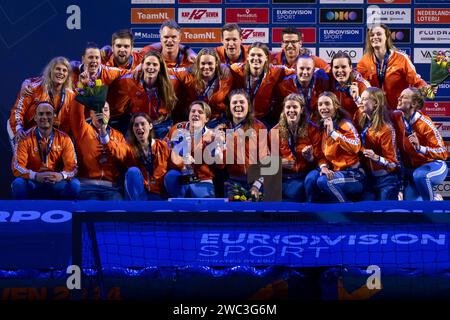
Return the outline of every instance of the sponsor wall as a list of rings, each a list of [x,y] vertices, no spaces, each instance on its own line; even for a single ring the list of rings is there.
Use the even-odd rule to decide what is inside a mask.
[[[21,81],[27,77],[38,75],[52,56],[61,55],[78,60],[86,41],[94,41],[102,45],[110,43],[111,32],[123,28],[131,28],[136,39],[136,48],[158,41],[160,23],[166,19],[176,19],[183,28],[182,41],[197,51],[203,47],[213,47],[219,45],[221,40],[220,28],[224,23],[233,22],[239,23],[243,29],[244,44],[258,41],[267,42],[272,49],[279,50],[281,43],[281,30],[286,26],[296,27],[304,33],[304,46],[328,62],[338,50],[346,50],[356,63],[362,57],[367,23],[380,21],[388,24],[393,31],[393,39],[396,46],[410,55],[419,73],[425,80],[429,80],[430,59],[433,50],[444,49],[450,56],[450,11],[447,1],[441,0],[152,0],[124,0],[115,2],[78,0],[39,0],[29,4],[9,2],[3,5],[0,14],[0,58],[9,62],[3,65],[6,76],[1,80],[0,125],[0,147],[8,151],[8,157],[0,158],[0,166],[9,169],[11,155],[4,125],[16,98]],[[432,117],[450,117],[450,79],[439,87],[436,103],[429,104],[426,111]],[[8,169],[0,174],[0,198],[8,198],[11,175]],[[446,134],[446,140],[450,140],[450,136]],[[32,48],[39,48],[38,52]]]

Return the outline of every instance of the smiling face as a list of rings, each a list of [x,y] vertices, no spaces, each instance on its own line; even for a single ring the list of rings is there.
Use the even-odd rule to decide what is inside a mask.
[[[62,63],[58,63],[52,68],[51,73],[51,80],[55,86],[63,85],[66,81],[68,77],[69,71],[67,67],[63,64]]]
[[[407,114],[413,109],[412,99],[413,93],[413,91],[407,88],[408,89],[403,90],[398,99],[397,111],[398,110],[399,110]]]
[[[371,46],[375,49],[386,49],[386,46],[387,38],[385,29],[381,27],[374,27],[374,28],[370,30],[369,38]]]
[[[248,58],[250,69],[250,73],[255,76],[261,74],[261,73],[264,68],[264,67],[268,60],[268,58],[265,53],[263,49],[254,47],[256,48],[252,48],[249,52]]]
[[[305,86],[309,84],[311,80],[314,73],[314,62],[312,59],[300,58],[297,63],[297,77],[300,83]]]
[[[216,61],[214,56],[210,55],[202,55],[200,58],[199,63],[199,67],[201,74],[202,78],[207,79],[209,79],[213,77],[215,73],[216,69]]]
[[[224,47],[226,55],[234,60],[238,58],[241,52],[241,48],[242,40],[241,36],[238,31],[239,30],[234,30],[230,31],[223,31],[222,38],[222,43]]]
[[[336,114],[336,107],[335,107],[331,98],[327,96],[321,96],[318,100],[318,110],[320,115],[322,119],[329,118],[333,118]]]
[[[288,59],[294,59],[299,55],[301,46],[302,46],[302,43],[297,34],[283,34],[282,37],[282,49],[284,50],[285,54]]]
[[[233,118],[233,123],[238,123],[246,118],[249,111],[249,104],[246,97],[244,95],[240,94],[236,94],[231,97],[230,102],[230,111]]]
[[[208,121],[209,119],[206,114],[201,105],[199,104],[195,104],[191,106],[189,114],[189,120],[190,124],[194,129],[199,130],[197,129],[202,129]]]
[[[361,96],[362,112],[363,112],[368,115],[371,116],[376,107],[376,103],[375,99],[371,97],[370,93],[367,90],[363,92]]]
[[[299,121],[301,116],[302,110],[302,108],[299,102],[294,100],[287,100],[284,104],[284,109],[283,111],[286,117],[288,125],[291,124],[297,124]]]
[[[142,63],[142,68],[144,72],[144,79],[147,80],[152,80],[156,79],[159,73],[160,69],[160,63],[157,57],[155,56],[147,56]]]
[[[34,119],[36,123],[38,128],[42,130],[47,130],[52,128],[54,119],[54,110],[52,106],[50,104],[46,103],[42,103],[37,106],[35,115]]]
[[[127,38],[118,38],[114,40],[113,48],[112,46],[113,52],[113,56],[116,63],[120,66],[125,66],[129,61],[133,47],[132,46],[131,39]]]
[[[348,59],[344,58],[337,58],[333,60],[332,69],[333,75],[336,80],[341,84],[346,84],[348,81],[350,77],[352,69],[351,65],[349,63]]]
[[[145,117],[139,116],[134,119],[133,126],[133,132],[135,136],[140,143],[144,143],[148,141],[151,129],[152,129],[152,124],[148,122],[148,121]]]
[[[91,76],[96,74],[101,64],[101,59],[100,50],[97,48],[88,48],[82,58],[84,66],[88,72]]]

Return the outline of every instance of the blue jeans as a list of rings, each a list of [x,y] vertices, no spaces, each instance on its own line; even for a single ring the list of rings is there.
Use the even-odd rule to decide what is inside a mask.
[[[160,140],[164,138],[167,134],[172,126],[173,126],[173,121],[170,117],[165,120],[157,124],[154,124],[153,127],[154,134],[155,138]]]
[[[317,183],[318,188],[326,194],[332,202],[349,202],[348,196],[358,194],[363,191],[365,177],[365,173],[360,169],[348,169],[350,170],[335,171],[332,179],[328,180],[327,176],[323,175],[318,178]]]
[[[80,183],[78,179],[74,178],[69,181],[63,180],[57,183],[44,183],[22,178],[16,178],[12,183],[12,197],[17,200],[30,199],[64,199],[68,200],[77,198],[80,191]]]
[[[305,201],[305,191],[304,178],[283,178],[282,185],[282,196],[284,201],[288,201],[303,202]]]
[[[152,193],[147,191],[144,187],[144,178],[139,168],[135,167],[130,167],[127,171],[125,175],[125,200],[140,200],[144,201],[149,200],[164,200],[159,194]]]
[[[171,197],[178,198],[215,198],[214,184],[210,182],[201,182],[186,184],[181,184],[179,179],[181,172],[177,170],[169,170],[164,179],[164,184],[167,192]]]
[[[440,160],[436,160],[425,164],[415,169],[406,169],[405,173],[408,180],[408,184],[405,190],[404,199],[407,200],[424,200],[428,201],[434,199],[433,186],[437,185],[443,182],[448,172],[448,169],[445,161]]]
[[[387,200],[398,200],[398,194],[400,190],[401,185],[401,181],[400,176],[398,172],[394,172],[386,175],[377,177],[371,175],[368,179],[367,188],[362,197],[363,200],[368,201],[376,200],[380,201]]]
[[[123,200],[123,197],[121,193],[121,189],[117,187],[112,187],[97,185],[81,185],[80,193],[78,199],[81,200]]]

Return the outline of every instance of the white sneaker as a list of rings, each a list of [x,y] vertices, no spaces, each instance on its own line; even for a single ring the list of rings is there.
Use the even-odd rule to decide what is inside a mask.
[[[434,199],[432,200],[437,201],[443,201],[443,198],[441,194],[436,193],[434,196]]]

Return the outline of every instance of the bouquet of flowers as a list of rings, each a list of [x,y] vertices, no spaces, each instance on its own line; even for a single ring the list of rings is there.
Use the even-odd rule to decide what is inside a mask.
[[[247,190],[240,185],[238,184],[233,184],[231,194],[229,201],[263,201],[263,196],[260,192],[258,199],[252,194]]]
[[[80,81],[76,89],[78,95],[74,98],[79,102],[84,105],[89,109],[93,110],[97,113],[101,113],[105,103],[107,95],[108,87],[103,84],[101,79],[90,79],[87,81]]]
[[[430,72],[430,85],[432,86],[427,88],[426,96],[431,99],[435,99],[435,95],[431,87],[436,87],[440,85],[445,79],[447,79],[450,74],[450,57],[446,55],[443,51],[433,51],[433,55],[431,63]]]

